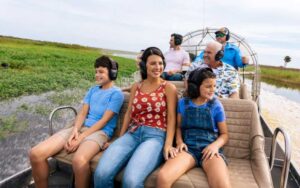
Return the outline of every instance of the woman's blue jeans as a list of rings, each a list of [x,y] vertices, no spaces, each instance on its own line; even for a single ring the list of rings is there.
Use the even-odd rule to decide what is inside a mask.
[[[128,132],[121,137],[116,140],[109,146],[100,159],[98,165],[94,174],[94,184],[96,188],[109,188],[114,187],[114,178],[123,167],[125,167],[125,170],[122,181],[122,188],[131,188],[144,187],[144,182],[148,175],[158,167],[163,161],[163,156],[162,151],[164,144],[166,133],[160,129],[144,126],[140,126],[134,133]]]

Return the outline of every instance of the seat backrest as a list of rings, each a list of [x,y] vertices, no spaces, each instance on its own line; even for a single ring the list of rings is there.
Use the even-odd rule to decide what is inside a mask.
[[[263,137],[263,134],[260,122],[258,113],[257,106],[254,102],[250,100],[232,99],[220,99],[220,100],[224,107],[229,134],[229,139],[228,143],[224,147],[224,151],[226,156],[232,158],[251,159],[251,143],[254,137],[258,136]],[[122,123],[128,106],[130,94],[127,92],[123,92],[124,96],[124,102],[120,111],[117,125],[114,136],[118,136],[121,129]]]
[[[119,135],[122,125],[125,114],[127,110],[129,101],[130,93],[126,92],[123,92],[124,96],[124,101],[119,113],[117,124],[117,126],[115,130],[114,135],[113,137],[117,137]]]
[[[245,83],[241,83],[240,87],[239,94],[240,99],[251,99],[249,92],[248,94],[248,89],[246,84]]]
[[[263,138],[263,134],[261,125],[259,119],[258,111],[257,106],[254,102],[250,100],[232,99],[220,99],[225,109],[226,121],[228,127],[229,135],[229,139],[228,143],[224,147],[224,152],[227,157],[245,159],[251,159],[251,149],[253,140],[257,136]],[[261,147],[264,148],[263,144]]]

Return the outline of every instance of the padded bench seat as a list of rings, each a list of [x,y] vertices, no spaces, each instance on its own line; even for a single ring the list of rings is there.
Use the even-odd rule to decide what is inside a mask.
[[[231,182],[234,188],[259,188],[257,187],[269,188],[273,187],[272,181],[267,159],[264,150],[264,138],[260,122],[256,104],[250,100],[232,99],[220,99],[224,107],[226,115],[226,120],[229,132],[229,142],[224,147],[224,153],[228,160],[228,165]],[[176,188],[208,187],[207,179],[202,169],[200,168],[193,168],[181,177],[174,183],[173,187]],[[128,92],[125,96],[125,102],[121,110],[120,117],[118,122],[116,134],[119,133],[127,106],[128,106],[129,95]],[[70,164],[72,160],[73,154],[68,154],[62,151],[53,157],[58,160]],[[145,182],[145,187],[155,187],[156,177],[159,169],[156,169],[147,179]],[[91,161],[92,170],[94,171],[103,152],[99,152]],[[117,175],[116,180],[120,182],[122,178],[123,171]]]

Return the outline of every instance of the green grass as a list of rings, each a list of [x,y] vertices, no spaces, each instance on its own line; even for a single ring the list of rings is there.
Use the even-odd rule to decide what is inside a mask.
[[[284,87],[290,87],[300,89],[300,70],[298,69],[290,69],[281,67],[265,66],[260,66],[261,76],[262,80],[267,82],[268,83],[281,86]],[[253,70],[253,66],[248,66],[246,69],[246,71],[251,71]]]
[[[93,65],[96,58],[102,55],[103,50],[76,45],[38,41],[0,36],[0,64],[5,63],[9,64],[9,68],[0,68],[0,100],[12,98],[24,95],[37,94],[53,90],[60,91],[71,88],[81,88],[85,89],[91,86],[94,82],[94,70]],[[128,76],[136,70],[134,60],[120,57],[113,57],[119,64],[119,78],[123,76]]]
[[[0,120],[0,140],[11,134],[22,131],[28,127],[28,121],[18,121],[15,113],[11,115],[5,117],[1,117]]]

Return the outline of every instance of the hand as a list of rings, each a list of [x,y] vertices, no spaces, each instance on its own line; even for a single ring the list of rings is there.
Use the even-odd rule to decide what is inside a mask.
[[[83,139],[81,136],[80,137],[79,135],[77,139],[73,139],[69,142],[66,143],[64,147],[64,149],[65,149],[67,153],[71,153],[77,150],[80,144]]]
[[[104,144],[101,148],[102,152],[103,151],[109,147],[111,143],[112,142],[108,142],[104,143]]]
[[[191,66],[193,64],[189,63],[183,63],[183,66]]]
[[[69,137],[68,141],[67,142],[68,146],[69,144],[70,146],[73,139],[77,140],[79,135],[78,130],[76,127],[74,127],[70,136]]]
[[[180,152],[184,151],[182,150],[188,151],[188,149],[187,145],[183,142],[179,144],[178,143],[176,149]]]
[[[168,160],[170,155],[171,158],[175,158],[177,156],[178,150],[175,148],[171,146],[165,146],[164,149],[164,156],[165,160]]]
[[[202,158],[203,161],[210,159],[211,159],[216,155],[218,158],[219,156],[219,148],[213,143],[205,147],[202,152],[203,155]]]
[[[245,56],[242,57],[242,62],[244,65],[249,64],[249,58]]]
[[[166,73],[171,76],[172,75],[176,73],[175,71],[171,70]]]

